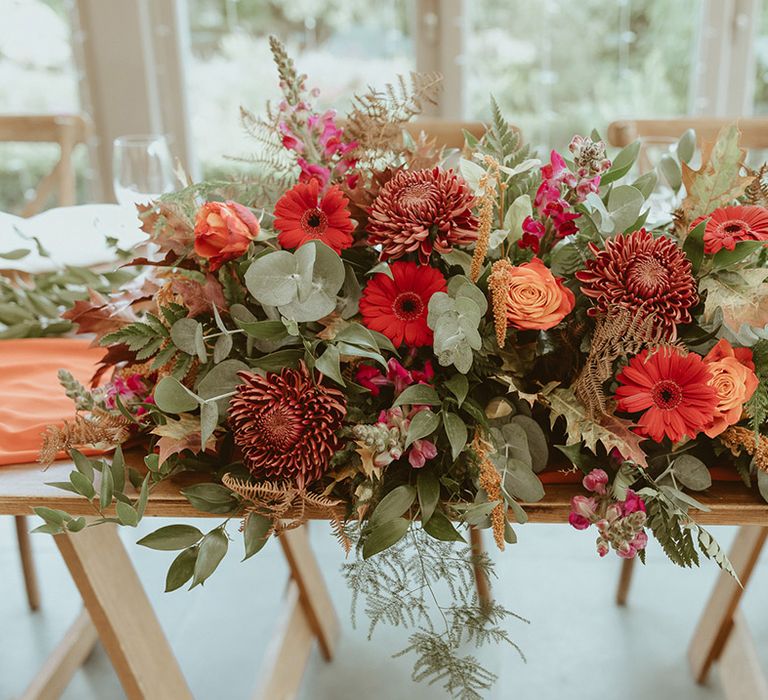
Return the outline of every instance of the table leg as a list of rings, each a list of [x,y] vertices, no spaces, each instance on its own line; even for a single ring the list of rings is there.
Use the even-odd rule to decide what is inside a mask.
[[[37,674],[22,696],[20,700],[57,700],[66,688],[75,672],[80,668],[91,652],[98,638],[96,630],[91,621],[87,611],[83,610]]]
[[[106,524],[88,528],[76,534],[62,534],[54,537],[102,643],[109,656],[129,700],[192,700],[192,695],[133,566],[113,524]]]
[[[40,597],[38,583],[33,558],[30,541],[28,518],[25,516],[15,516],[15,522],[19,551],[27,597],[29,606],[32,611],[37,611],[40,606]]]
[[[298,589],[299,601],[312,631],[318,641],[321,652],[326,661],[332,660],[340,632],[339,621],[316,559],[310,547],[307,524],[300,527],[282,531],[278,538],[289,566],[291,577]]]
[[[721,572],[713,591],[701,617],[688,649],[688,659],[692,674],[697,683],[704,683],[712,665],[721,655],[734,627],[734,619],[744,588],[725,572]],[[732,564],[744,587],[746,587],[755,565],[768,535],[768,528],[757,526],[745,526],[740,528],[729,555]]]
[[[621,570],[616,595],[616,604],[620,606],[625,606],[627,601],[629,591],[631,584],[636,557],[629,559],[623,559],[621,563]]]
[[[768,684],[762,672],[753,641],[746,622],[741,611],[737,610],[734,616],[732,629],[718,662],[718,669],[725,696],[728,700],[768,700]]]
[[[490,588],[490,582],[486,573],[481,566],[474,562],[473,567],[476,589],[480,606],[484,610],[489,610],[492,600],[492,596]],[[474,526],[470,528],[470,544],[473,557],[480,558],[484,553],[484,547],[482,531]]]

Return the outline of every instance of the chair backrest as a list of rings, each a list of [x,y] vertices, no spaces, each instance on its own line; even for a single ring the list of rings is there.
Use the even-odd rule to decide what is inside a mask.
[[[639,139],[647,144],[665,144],[677,139],[689,128],[695,129],[698,141],[714,141],[718,133],[723,126],[736,122],[742,133],[742,146],[748,149],[768,149],[768,118],[730,118],[681,117],[668,119],[617,120],[609,125],[607,135],[608,141],[612,146],[623,147]]]
[[[58,189],[58,203],[63,206],[75,205],[76,201],[76,181],[72,153],[76,145],[87,141],[89,130],[88,122],[81,115],[0,115],[0,142],[58,143],[60,150],[60,157],[53,169],[38,185],[34,198],[26,203],[21,213],[22,216],[32,216],[41,210],[54,190]]]
[[[479,139],[484,134],[485,130],[483,123],[474,121],[470,122],[454,121],[438,119],[421,119],[407,123],[405,128],[412,137],[417,138],[422,131],[428,138],[436,140],[437,146],[462,149],[464,145],[464,129]]]

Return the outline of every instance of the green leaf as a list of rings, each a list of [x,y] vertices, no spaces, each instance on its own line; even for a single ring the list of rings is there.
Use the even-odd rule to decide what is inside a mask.
[[[137,515],[139,520],[144,516],[149,495],[149,486],[150,476],[148,473],[144,478],[141,487],[139,497],[136,504]]]
[[[136,526],[139,520],[138,513],[134,507],[122,501],[118,501],[116,507],[117,517],[122,525],[131,526]]]
[[[752,255],[755,251],[759,250],[765,245],[765,241],[741,241],[736,244],[734,249],[730,250],[723,248],[714,255],[713,260],[713,271],[726,269]]]
[[[417,489],[410,485],[400,485],[385,495],[377,505],[369,521],[369,527],[375,528],[389,521],[401,516],[410,509],[416,498],[417,494]]]
[[[527,440],[527,448],[530,455],[531,462],[534,472],[538,473],[544,470],[548,466],[549,460],[549,450],[547,438],[544,432],[538,422],[527,416],[518,414],[512,417],[510,422],[522,428],[525,432]]]
[[[159,409],[168,413],[180,413],[194,410],[198,407],[199,400],[191,391],[184,386],[175,378],[171,376],[166,376],[156,385],[154,393],[154,400]]]
[[[110,468],[112,473],[113,487],[116,492],[123,492],[125,485],[125,464],[124,457],[121,446],[118,445],[114,452]]]
[[[19,248],[4,252],[0,252],[0,258],[8,260],[18,260],[23,258],[30,254],[30,249]]]
[[[226,514],[230,513],[236,509],[238,505],[238,500],[230,490],[220,484],[210,483],[192,485],[180,491],[184,495],[193,507],[203,512],[218,514]]]
[[[153,532],[138,540],[137,544],[156,550],[167,551],[172,551],[185,549],[195,544],[203,537],[203,533],[195,527],[187,524],[173,524],[161,528]]]
[[[506,494],[527,503],[537,502],[543,498],[545,493],[542,483],[532,470],[523,463],[516,460],[509,460],[505,471],[503,475],[503,487]]]
[[[712,481],[710,472],[703,461],[691,455],[685,454],[674,460],[673,465],[673,471],[674,475],[678,481],[688,488],[697,491],[705,490],[711,486]]]
[[[601,176],[600,186],[607,185],[623,177],[630,171],[637,157],[640,147],[640,142],[638,141],[623,148],[613,161],[610,169]]]
[[[263,340],[274,340],[281,339],[287,336],[287,331],[285,325],[280,320],[270,320],[251,322],[246,322],[235,319],[237,324],[248,336]]]
[[[459,407],[462,405],[468,393],[468,378],[463,374],[455,374],[446,381],[444,382],[444,386],[456,397]]]
[[[443,417],[443,423],[445,431],[451,446],[452,458],[455,461],[467,443],[468,435],[468,431],[464,422],[456,413],[444,412]]]
[[[172,563],[167,574],[165,592],[170,592],[178,589],[191,579],[193,575],[198,554],[198,547],[192,547],[181,552]]]
[[[261,550],[266,544],[273,526],[272,520],[265,516],[255,513],[250,513],[246,519],[243,532],[244,538],[245,555],[243,561],[249,558]]]
[[[403,518],[397,518],[388,521],[377,527],[366,537],[363,546],[363,558],[367,559],[395,544],[408,532],[410,525],[410,520]]]
[[[676,150],[678,158],[681,162],[688,163],[694,157],[696,146],[696,138],[695,131],[689,127],[683,134],[678,141],[676,146]]]
[[[68,522],[67,525],[67,530],[74,533],[82,531],[86,527],[87,523],[85,518],[81,516]]]
[[[689,232],[684,241],[683,250],[686,255],[691,262],[693,275],[697,275],[701,266],[704,256],[704,244],[703,239],[708,219],[701,222]]]
[[[637,219],[644,202],[644,198],[641,192],[635,188],[629,185],[620,185],[612,189],[608,197],[607,208],[614,225],[614,229],[616,233],[622,233],[632,226]]]
[[[431,536],[436,539],[443,541],[465,541],[462,535],[456,529],[446,515],[442,511],[436,510],[430,520],[423,524],[424,530]]]
[[[645,199],[647,200],[653,192],[658,182],[658,177],[655,171],[651,171],[644,174],[632,183],[632,186],[639,190]]]
[[[209,439],[213,434],[218,424],[219,414],[218,406],[216,402],[207,402],[201,405],[200,414],[201,436],[201,444],[206,445]]]
[[[417,413],[411,420],[407,433],[405,445],[406,449],[416,440],[424,438],[430,435],[437,430],[440,424],[440,416],[427,409]]]
[[[81,495],[90,500],[95,497],[95,490],[91,480],[83,474],[77,471],[70,472],[70,479],[75,490]]]
[[[682,184],[682,172],[680,166],[675,158],[668,153],[664,153],[661,157],[659,163],[659,169],[664,176],[671,188],[676,192],[679,190]]]
[[[303,349],[284,349],[268,354],[258,358],[254,358],[250,360],[252,367],[260,368],[266,371],[279,371],[286,367],[295,367],[304,354]]]
[[[100,506],[102,510],[108,507],[112,501],[114,490],[114,486],[112,472],[110,469],[103,469],[101,477],[100,494]]]
[[[487,501],[472,504],[468,506],[463,510],[461,518],[463,522],[471,525],[482,526],[489,523],[488,517],[499,502],[500,501]]]
[[[287,304],[294,300],[298,293],[299,277],[295,257],[287,251],[275,251],[259,258],[252,263],[246,273],[244,278],[247,289],[260,304],[271,306],[279,306]]]
[[[213,353],[213,361],[217,364],[221,362],[229,356],[233,346],[233,340],[231,335],[229,333],[219,336],[215,343]]]
[[[188,317],[184,317],[175,322],[171,328],[170,333],[171,339],[174,345],[180,350],[188,354],[193,355],[197,354],[197,342],[196,338],[198,333],[202,334],[202,327],[200,323],[194,319]],[[203,358],[202,362],[206,362]]]
[[[514,530],[508,521],[505,523],[504,540],[509,544],[517,544],[517,538],[516,534]]]
[[[440,483],[436,476],[430,471],[423,470],[419,472],[417,479],[417,490],[422,522],[428,522],[433,514],[438,503],[440,494]]]
[[[342,376],[340,366],[340,354],[338,348],[334,345],[329,345],[320,357],[318,357],[315,364],[315,368],[324,375],[329,377],[342,386],[347,386]]]
[[[198,553],[194,568],[192,587],[203,584],[213,573],[224,557],[228,549],[228,539],[222,528],[219,527],[206,534],[200,544]]]
[[[758,489],[760,494],[767,503],[768,501],[768,474],[762,470],[757,470],[757,483]]]
[[[88,478],[89,481],[93,481],[94,475],[93,467],[91,461],[84,455],[76,449],[71,449],[69,453],[77,470],[83,475]]]
[[[63,525],[72,520],[72,517],[67,513],[63,511],[49,508],[47,507],[34,507],[33,510],[35,514],[42,518],[46,523],[58,525]]]
[[[393,403],[393,407],[403,405],[440,405],[440,400],[437,393],[434,388],[425,384],[415,384],[408,387],[397,397]]]
[[[241,360],[229,359],[223,361],[217,365],[206,374],[196,387],[196,391],[200,398],[206,401],[233,392],[242,381],[238,373],[251,369]],[[218,409],[223,413],[227,410],[231,397],[224,397],[217,400]]]

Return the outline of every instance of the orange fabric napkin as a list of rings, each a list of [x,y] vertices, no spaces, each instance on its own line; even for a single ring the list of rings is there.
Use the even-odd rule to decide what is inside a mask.
[[[74,406],[58,382],[57,373],[59,369],[67,369],[87,387],[99,361],[105,354],[104,348],[91,348],[88,340],[57,338],[36,338],[34,339],[0,340],[0,465],[28,463],[37,460],[43,429],[50,424],[60,424],[74,415]]]

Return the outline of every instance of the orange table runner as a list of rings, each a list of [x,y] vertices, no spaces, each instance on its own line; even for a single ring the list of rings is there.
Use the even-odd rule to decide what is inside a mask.
[[[36,461],[44,428],[50,424],[60,424],[74,415],[74,404],[65,394],[57,379],[58,369],[66,369],[87,386],[98,362],[106,351],[102,348],[92,348],[87,340],[63,338],[37,338],[33,339],[0,340],[0,466]]]

